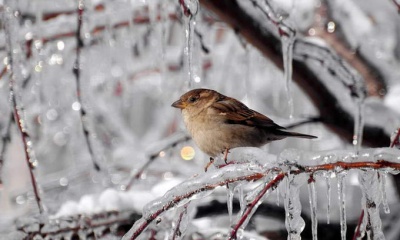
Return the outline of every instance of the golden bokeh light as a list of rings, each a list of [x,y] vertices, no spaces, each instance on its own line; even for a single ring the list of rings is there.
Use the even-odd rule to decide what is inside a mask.
[[[182,148],[180,154],[181,152],[181,155],[182,159],[187,160],[191,160],[193,159],[195,155],[195,151],[193,147],[189,146],[186,146]]]

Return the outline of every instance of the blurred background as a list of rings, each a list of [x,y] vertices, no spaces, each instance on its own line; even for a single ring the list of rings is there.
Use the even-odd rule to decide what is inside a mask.
[[[210,88],[242,101],[255,110],[267,115],[280,125],[289,127],[301,123],[293,130],[318,136],[318,140],[306,141],[291,139],[274,142],[261,149],[272,159],[285,149],[294,148],[310,151],[353,150],[357,134],[353,132],[354,124],[365,125],[365,147],[389,147],[391,134],[400,126],[400,24],[399,5],[396,1],[358,0],[258,1],[240,0],[230,4],[226,1],[130,0],[86,0],[82,1],[50,0],[2,0],[1,4],[0,63],[0,231],[4,237],[19,239],[17,233],[38,231],[35,223],[54,221],[59,217],[70,224],[81,221],[82,215],[95,219],[123,219],[115,224],[103,224],[104,230],[114,226],[107,234],[95,232],[94,237],[121,236],[141,213],[142,206],[184,180],[203,172],[208,159],[187,136],[179,111],[170,105],[189,89],[201,87]],[[257,234],[255,239],[285,239],[284,212],[273,195],[260,209],[262,218],[255,218],[252,228]],[[219,215],[218,228],[229,229],[226,206],[226,190],[219,190],[198,209],[196,220],[203,219],[197,226],[193,220],[190,239],[197,239],[193,233],[209,228],[205,238],[211,239],[211,214]],[[388,239],[399,239],[398,192],[395,181],[388,175],[386,190],[392,214],[382,216]],[[336,179],[332,179],[331,225],[326,225],[326,180],[322,177],[317,183],[319,216],[322,227],[334,227],[339,237]],[[360,201],[361,195],[357,174],[348,174],[346,191],[348,224],[356,224],[361,210]],[[285,81],[293,74],[287,69],[285,74],[283,60],[292,54],[281,50],[281,41],[301,40],[303,45],[294,45],[293,83]],[[32,167],[45,214],[39,215],[27,160]],[[308,194],[306,190],[302,197],[305,219],[309,211]],[[296,30],[295,38],[278,34],[288,29]],[[272,40],[264,43],[257,40],[261,35]],[[79,230],[64,231],[70,237]],[[58,222],[53,230],[62,229]],[[100,167],[99,171],[95,169],[93,161]],[[215,236],[224,231],[218,229]],[[16,121],[16,114],[22,118]]]

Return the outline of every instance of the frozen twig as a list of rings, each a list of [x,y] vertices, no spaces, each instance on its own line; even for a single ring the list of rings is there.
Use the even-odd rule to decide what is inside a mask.
[[[143,173],[150,165],[155,160],[160,156],[160,152],[168,149],[173,148],[180,143],[185,142],[191,139],[191,137],[185,134],[183,135],[179,133],[172,135],[162,141],[160,141],[161,146],[158,148],[150,151],[148,159],[144,165],[131,176],[129,181],[127,185],[126,185],[124,189],[128,191],[132,186],[134,182],[140,178]]]
[[[268,190],[276,188],[279,183],[284,179],[285,175],[285,173],[278,173],[274,178],[274,179],[269,182],[256,197],[252,202],[247,205],[243,215],[242,215],[240,219],[237,223],[233,228],[230,234],[229,239],[236,239],[237,237],[237,233],[240,228],[246,220],[250,217],[251,217],[251,214],[256,206]]]
[[[173,240],[175,240],[178,236],[178,240],[180,238],[182,234],[180,230],[180,226],[183,218],[186,213],[187,215],[187,209],[190,202],[184,205],[182,210],[179,215],[178,220],[176,224],[176,226],[173,232],[172,239]]]
[[[78,0],[77,28],[76,35],[77,44],[76,51],[76,58],[75,63],[73,67],[73,72],[75,76],[76,82],[76,91],[78,103],[80,104],[80,116],[81,120],[82,128],[87,145],[88,150],[93,163],[94,167],[97,171],[100,171],[100,167],[97,161],[93,150],[93,146],[90,140],[90,135],[87,118],[87,113],[82,103],[81,78],[80,79],[81,73],[81,50],[84,46],[84,45],[81,33],[83,17],[84,8],[84,4],[83,0]]]
[[[398,128],[394,137],[392,141],[391,142],[390,147],[392,148],[400,144],[400,128]]]
[[[35,176],[33,171],[38,162],[34,158],[32,143],[30,136],[27,130],[27,124],[25,119],[23,115],[24,111],[22,103],[17,103],[16,82],[17,81],[15,73],[14,58],[14,39],[12,39],[13,31],[16,27],[15,22],[18,20],[17,17],[20,14],[12,9],[10,7],[4,14],[5,29],[6,35],[6,40],[8,59],[8,64],[7,68],[9,72],[10,76],[9,89],[9,93],[12,106],[13,116],[19,131],[23,143],[24,149],[25,158],[28,168],[31,182],[36,202],[38,206],[39,212],[42,214],[44,211],[39,190]]]
[[[355,232],[353,236],[352,240],[357,240],[357,239],[360,235],[361,232],[360,231],[362,222],[363,222],[364,215],[364,211],[362,210],[359,218]]]
[[[182,10],[184,14],[186,17],[190,17],[192,16],[192,12],[191,12],[189,7],[186,5],[185,0],[179,0],[179,3],[182,8]]]
[[[285,22],[281,20],[279,16],[277,15],[272,7],[268,1],[264,1],[264,3],[269,12],[268,12],[255,0],[251,0],[252,4],[257,8],[264,13],[265,17],[267,17],[269,21],[277,27],[280,36],[292,36],[296,33],[295,29],[286,24]]]

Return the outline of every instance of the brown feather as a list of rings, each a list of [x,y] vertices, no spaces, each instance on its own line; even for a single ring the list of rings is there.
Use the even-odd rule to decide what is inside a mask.
[[[257,112],[249,108],[245,105],[239,101],[233,98],[225,97],[211,105],[212,108],[220,112],[220,114],[226,116],[226,122],[232,124],[239,124],[249,126],[258,127],[262,127],[280,129],[284,129],[284,128],[275,123],[269,118],[264,115]]]

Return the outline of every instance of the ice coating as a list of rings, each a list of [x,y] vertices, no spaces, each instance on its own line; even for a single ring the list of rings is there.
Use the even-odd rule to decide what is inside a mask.
[[[204,197],[209,194],[218,187],[231,182],[244,180],[250,181],[261,178],[263,176],[262,171],[258,165],[254,164],[239,164],[235,165],[229,165],[214,172],[208,172],[192,179],[186,181],[182,183],[177,187],[170,190],[162,197],[155,200],[146,205],[143,210],[143,218],[135,224],[124,237],[123,239],[129,239],[136,236],[148,226],[148,224],[165,211],[178,206],[181,206],[187,203],[192,199]]]

